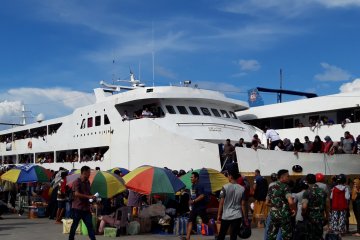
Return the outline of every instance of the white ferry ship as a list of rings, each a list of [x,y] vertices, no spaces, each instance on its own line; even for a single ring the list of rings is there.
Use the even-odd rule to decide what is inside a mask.
[[[241,120],[260,128],[267,126],[277,131],[281,138],[287,138],[294,142],[295,138],[299,138],[302,142],[307,135],[312,141],[317,134],[322,140],[326,136],[330,136],[333,141],[339,141],[341,137],[344,137],[344,132],[349,131],[355,137],[360,134],[360,92],[356,93],[345,93],[323,96],[267,105],[250,108],[244,111],[240,111],[236,113]]]
[[[98,167],[105,170],[115,167],[123,167],[131,170],[144,164],[173,169],[182,169],[187,170],[205,167],[221,170],[222,166],[220,159],[221,145],[227,139],[231,139],[233,144],[243,137],[246,142],[251,142],[253,135],[257,134],[264,139],[264,134],[260,129],[239,120],[235,113],[246,113],[252,111],[246,102],[228,98],[223,94],[215,91],[199,89],[188,84],[181,86],[170,86],[146,87],[131,75],[130,82],[132,86],[128,87],[106,84],[102,82],[103,87],[94,90],[96,99],[94,104],[76,109],[68,116],[34,123],[5,130],[0,132],[0,160],[2,165],[30,163],[40,164],[46,168],[57,170],[60,166],[68,169],[79,168],[84,165],[88,165],[93,168]],[[300,165],[303,169],[302,173],[292,172],[294,174],[303,174],[318,172],[328,174],[337,174],[341,173],[356,174],[360,172],[359,157],[348,154],[329,156],[323,154],[301,153],[295,155],[290,152],[282,152],[266,150],[255,150],[248,148],[237,147],[236,152],[240,171],[246,174],[253,174],[255,169],[260,169],[263,175],[268,175],[282,168],[292,169],[293,165]],[[147,108],[152,112],[153,116],[142,116],[142,111]],[[276,111],[268,111],[269,116],[277,116],[279,110],[283,114],[284,108]],[[129,119],[122,119],[126,110]]]
[[[263,129],[264,125],[276,130],[281,139],[288,138],[293,142],[297,137],[303,142],[306,135],[312,142],[317,134],[323,141],[326,136],[330,136],[333,141],[340,141],[340,137],[344,137],[344,132],[349,131],[356,138],[360,133],[360,93],[342,93],[331,95],[311,98],[261,106],[256,107],[252,107],[246,110],[236,112],[239,119],[243,121]],[[274,165],[279,166],[281,161],[283,167],[290,169],[293,165],[297,164],[303,167],[305,172],[322,172],[328,174],[337,174],[341,173],[350,174],[360,174],[360,155],[352,154],[341,154],[333,155],[309,153],[298,153],[298,156],[287,152],[273,153],[277,151],[259,151],[258,155],[253,163],[258,166],[269,166],[268,160]],[[244,166],[249,163],[245,161],[242,166],[243,171],[254,168],[251,166]],[[274,170],[277,168],[265,168],[269,170]],[[288,161],[284,159],[286,154]]]
[[[100,82],[105,87],[94,89],[96,100],[94,104],[76,109],[68,116],[34,123],[5,130],[0,132],[0,159],[2,165],[32,163],[40,164],[46,168],[57,170],[60,166],[68,169],[79,168],[83,165],[88,165],[93,168],[98,167],[105,170],[115,167],[123,167],[131,170],[144,164],[175,169],[182,169],[187,170],[205,167],[221,170],[219,143],[223,143],[228,138],[236,142],[241,137],[250,142],[252,137],[256,133],[261,134],[259,129],[243,123],[235,116],[235,111],[245,110],[249,105],[245,102],[227,98],[224,94],[214,91],[198,89],[189,85],[175,86],[146,87],[131,74],[130,87],[111,85]],[[145,108],[152,112],[153,116],[141,116]],[[122,118],[126,110],[129,117],[126,121]]]

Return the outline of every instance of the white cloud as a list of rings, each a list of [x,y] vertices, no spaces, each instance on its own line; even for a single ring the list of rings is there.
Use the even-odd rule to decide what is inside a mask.
[[[19,88],[15,89],[11,89],[6,92],[0,93],[0,99],[5,99],[0,104],[0,115],[2,120],[12,123],[20,123],[21,107],[24,103],[26,110],[31,111],[31,116],[35,116],[40,113],[42,113],[47,117],[51,118],[56,117],[60,117],[70,113],[76,108],[90,104],[95,103],[95,98],[93,94],[77,91],[61,88]]]
[[[313,77],[317,80],[322,81],[336,82],[337,81],[345,81],[350,79],[351,75],[350,73],[345,70],[333,65],[331,65],[327,63],[321,63],[321,65],[324,70],[324,72],[319,74],[317,74]]]
[[[177,77],[175,73],[171,70],[161,66],[157,65],[155,68],[156,74],[157,74],[164,77],[172,79],[176,79]]]
[[[316,3],[317,1],[320,5],[321,4],[326,7],[330,8],[343,7],[341,8],[354,7],[360,7],[360,0],[315,0]]]
[[[19,124],[20,122],[20,115],[22,107],[22,105],[21,101],[10,101],[4,100],[6,101],[0,102],[0,122],[5,123],[12,123]],[[0,127],[1,128],[2,128],[1,124]]]
[[[244,92],[241,88],[231,84],[220,82],[202,81],[201,81],[194,82],[194,85],[197,84],[199,88],[204,89],[213,90],[226,93],[242,93]]]
[[[360,92],[360,78],[358,78],[356,79],[351,82],[342,84],[339,89],[341,93],[359,92]]]
[[[261,66],[260,67],[260,63],[256,60],[249,59],[251,60],[240,59],[238,63],[239,63],[240,67],[241,70],[244,71],[255,71],[259,70]]]
[[[248,0],[244,1],[232,0],[228,0],[224,6],[220,7],[222,11],[240,14],[255,16],[262,18],[277,16],[288,18],[294,18],[305,14],[309,14],[309,10],[311,10],[319,7],[332,8],[339,8],[360,7],[360,0],[308,0],[294,1],[272,0]]]

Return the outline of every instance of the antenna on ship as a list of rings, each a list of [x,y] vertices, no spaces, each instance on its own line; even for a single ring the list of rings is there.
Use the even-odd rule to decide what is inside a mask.
[[[113,68],[112,69],[112,84],[115,84],[115,58],[113,58],[112,63]]]
[[[153,77],[152,75],[153,79],[153,88],[154,86],[154,77],[155,79],[154,72],[154,63],[155,59],[154,46],[154,25],[152,21],[152,65]]]
[[[33,112],[25,110],[25,106],[23,103],[21,112],[21,118],[20,116],[21,120],[21,123],[19,124],[24,125],[26,125],[26,120],[27,118],[31,118],[33,117],[29,117],[25,114],[30,113],[30,114]]]
[[[283,81],[282,76],[282,69],[280,69],[280,92],[278,92],[277,97],[277,103],[281,103],[282,101],[282,91],[281,93],[282,89],[282,79]]]

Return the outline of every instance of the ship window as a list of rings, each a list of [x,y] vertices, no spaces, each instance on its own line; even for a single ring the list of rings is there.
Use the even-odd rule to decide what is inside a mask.
[[[40,152],[35,154],[35,163],[39,164],[40,163],[53,163],[54,161],[54,152]]]
[[[49,125],[48,128],[48,133],[51,134],[55,134],[60,127],[61,127],[62,123],[57,123],[55,124]]]
[[[284,119],[284,128],[293,128],[294,126],[294,122],[293,118],[288,118],[290,119]]]
[[[211,114],[208,108],[202,107],[200,108],[203,114],[207,116],[211,116]]]
[[[212,113],[217,117],[221,117],[221,116],[218,110],[216,109],[211,108]]]
[[[167,111],[171,114],[176,114],[174,107],[170,105],[166,105],[166,107]]]
[[[101,116],[96,116],[95,119],[95,126],[100,126],[101,124]]]
[[[223,110],[220,110],[221,113],[223,117],[230,118],[229,113],[228,115],[227,111]]]
[[[108,117],[106,113],[104,116],[104,124],[106,125],[110,124],[109,118]]]
[[[85,119],[83,119],[81,125],[80,129],[84,129],[85,127],[85,123],[86,125]]]
[[[93,118],[91,117],[87,119],[87,127],[90,128],[93,126]]]
[[[231,117],[235,119],[237,119],[237,117],[235,113],[231,111],[229,111]]]
[[[188,114],[188,112],[184,106],[177,106],[177,108],[180,114]]]
[[[192,114],[195,115],[200,115],[200,113],[197,107],[190,106],[189,108]]]

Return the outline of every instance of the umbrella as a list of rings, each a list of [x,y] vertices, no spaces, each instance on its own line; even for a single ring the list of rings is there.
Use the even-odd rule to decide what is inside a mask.
[[[115,170],[119,170],[123,176],[129,173],[129,170],[124,168],[119,167],[115,167],[107,171],[113,173],[114,173]]]
[[[19,183],[40,182],[49,182],[49,178],[51,173],[46,169],[40,166],[31,164],[30,165],[26,165],[18,166],[8,171],[1,176],[1,179],[4,180],[10,181],[15,183]]]
[[[126,190],[124,183],[124,180],[120,177],[112,173],[101,171],[91,170],[91,171],[89,179],[91,189],[90,190],[92,194],[99,193],[100,198],[110,198]],[[80,170],[76,170],[73,174],[67,176],[67,184],[71,187],[74,181],[76,181],[80,176],[81,175]]]
[[[149,166],[141,166],[128,173],[124,178],[127,188],[139,193],[148,195],[151,194],[160,194],[171,193],[173,194],[181,189],[185,187],[184,183],[179,180],[171,171],[161,168]]]
[[[191,189],[192,187],[191,179],[190,178],[192,174],[192,172],[197,172],[199,175],[199,184],[203,185],[205,189],[203,189],[207,192],[215,192],[219,190],[221,190],[222,186],[228,183],[229,182],[228,178],[218,171],[210,168],[204,168],[200,169],[194,170],[191,172],[189,172],[181,177],[181,181],[185,184],[187,189]]]

